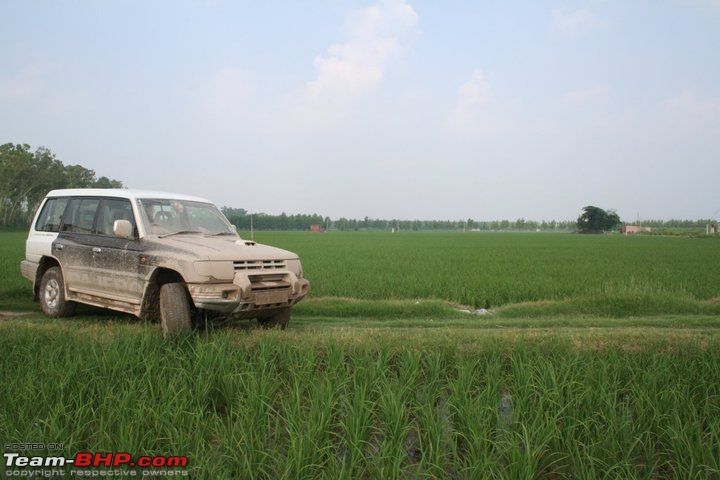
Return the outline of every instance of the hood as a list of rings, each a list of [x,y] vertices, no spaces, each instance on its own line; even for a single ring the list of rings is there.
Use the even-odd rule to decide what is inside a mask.
[[[235,237],[226,236],[208,237],[197,234],[179,234],[162,238],[152,237],[147,240],[151,250],[171,251],[175,254],[187,254],[189,260],[267,260],[271,259],[284,260],[298,259],[298,255],[292,252],[278,248],[253,242]]]

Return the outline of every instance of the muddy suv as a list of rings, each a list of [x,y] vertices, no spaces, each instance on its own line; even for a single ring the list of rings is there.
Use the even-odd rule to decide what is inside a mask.
[[[289,321],[292,306],[307,295],[310,283],[304,278],[300,260],[296,254],[242,239],[221,212],[209,200],[176,194],[118,189],[73,189],[51,191],[42,202],[31,227],[26,245],[26,258],[21,263],[21,273],[34,284],[34,296],[47,316],[58,317],[72,315],[76,302],[129,313],[142,318],[159,318],[165,335],[187,332],[198,319],[256,318],[263,326],[285,328]]]

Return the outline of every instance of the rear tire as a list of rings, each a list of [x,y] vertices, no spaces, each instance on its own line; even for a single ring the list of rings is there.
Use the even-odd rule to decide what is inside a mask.
[[[190,332],[192,325],[192,316],[189,297],[185,286],[181,283],[168,283],[161,286],[160,291],[160,299],[159,303],[161,323],[164,337],[170,337]]]
[[[259,317],[258,321],[263,328],[267,329],[271,329],[278,328],[281,330],[285,330],[290,320],[291,314],[291,309],[292,308],[288,307],[283,309],[277,313],[269,316],[263,317]]]
[[[75,303],[66,299],[64,281],[60,267],[56,266],[48,269],[43,274],[40,285],[39,296],[40,304],[43,312],[47,317],[57,318],[71,316],[75,308]]]

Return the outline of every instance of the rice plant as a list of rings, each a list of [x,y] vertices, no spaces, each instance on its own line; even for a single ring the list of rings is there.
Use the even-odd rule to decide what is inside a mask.
[[[456,331],[443,338],[428,330],[412,336],[402,332],[353,337],[331,330],[323,334],[229,330],[169,345],[153,327],[133,324],[108,326],[101,337],[92,322],[35,324],[14,320],[0,324],[0,347],[5,354],[0,369],[2,399],[0,438],[21,442],[30,437],[66,444],[71,451],[129,451],[137,455],[188,455],[192,461],[187,471],[194,478],[663,478],[711,478],[720,474],[720,383],[720,340],[715,337],[664,336],[661,342],[586,333],[579,344],[571,337],[489,336],[485,333]]]

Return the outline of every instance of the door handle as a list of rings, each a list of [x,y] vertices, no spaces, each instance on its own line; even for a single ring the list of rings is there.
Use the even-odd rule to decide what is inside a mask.
[[[98,254],[102,252],[101,248],[95,247],[92,250],[93,254]]]
[[[63,244],[56,244],[55,247],[58,250],[63,250],[64,246]]]

